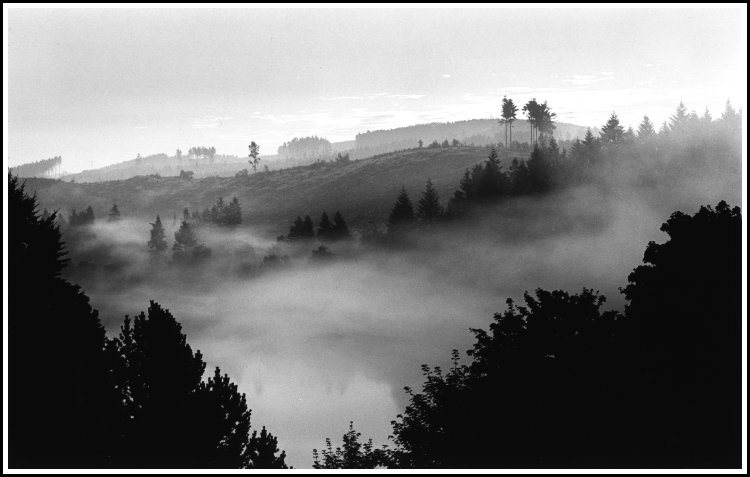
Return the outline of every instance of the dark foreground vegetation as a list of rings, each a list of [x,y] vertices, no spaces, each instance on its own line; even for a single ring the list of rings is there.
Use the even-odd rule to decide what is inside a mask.
[[[97,314],[80,288],[60,277],[67,260],[54,213],[42,219],[35,197],[30,197],[15,177],[9,176],[9,292],[13,296],[9,304],[9,347],[10,466],[38,468],[60,467],[235,468],[285,468],[283,451],[278,455],[277,440],[264,429],[250,433],[250,414],[244,394],[218,369],[203,381],[206,364],[200,352],[192,350],[175,317],[152,300],[147,312],[125,320],[117,337],[107,337]]]
[[[628,284],[622,290],[627,300],[625,313],[600,310],[606,298],[588,288],[577,294],[539,289],[524,295],[523,305],[508,299],[506,310],[496,314],[488,330],[473,330],[477,341],[468,353],[471,363],[461,364],[459,351],[452,351],[453,366],[448,371],[422,366],[425,380],[420,393],[406,388],[411,402],[393,424],[394,448],[374,448],[371,441],[362,444],[353,426],[335,450],[330,441],[321,453],[314,451],[316,468],[398,467],[403,468],[720,468],[741,467],[741,354],[742,350],[741,277],[741,211],[722,202],[715,208],[703,207],[693,216],[676,211],[661,229],[670,236],[664,244],[649,243],[642,264],[628,276]]]

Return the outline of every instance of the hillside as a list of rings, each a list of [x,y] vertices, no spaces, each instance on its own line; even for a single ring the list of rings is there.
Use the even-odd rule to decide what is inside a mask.
[[[450,197],[465,169],[486,159],[490,149],[486,147],[451,147],[430,149],[415,149],[387,154],[339,165],[328,163],[258,173],[243,177],[213,177],[183,181],[176,177],[139,176],[130,179],[106,182],[78,183],[32,178],[26,179],[27,189],[36,192],[42,207],[62,210],[67,218],[73,208],[80,210],[91,204],[97,217],[104,217],[113,203],[117,204],[124,217],[135,217],[151,221],[157,213],[166,219],[179,216],[185,207],[192,210],[210,207],[219,197],[239,199],[243,213],[243,226],[259,227],[268,237],[285,233],[295,216],[310,214],[316,221],[323,211],[334,212],[339,209],[353,228],[372,227],[384,222],[402,184],[416,200],[429,176],[444,202]]]
[[[504,142],[504,127],[495,119],[476,119],[463,121],[420,124],[387,130],[368,131],[356,135],[355,140],[330,143],[332,153],[331,157],[283,157],[276,154],[262,155],[261,165],[272,170],[308,165],[319,160],[334,160],[337,153],[347,153],[353,161],[401,150],[416,148],[420,140],[427,146],[434,141],[438,142],[458,140],[469,146],[487,146]],[[181,170],[193,171],[195,178],[217,177],[232,177],[239,171],[248,167],[247,158],[220,153],[214,157],[177,156],[160,153],[125,161],[99,168],[66,175],[59,178],[66,181],[90,182],[122,180],[141,175],[178,176]],[[558,122],[553,135],[561,142],[585,136],[586,127]],[[529,129],[527,121],[519,119],[513,125],[512,140],[521,144],[529,141]]]

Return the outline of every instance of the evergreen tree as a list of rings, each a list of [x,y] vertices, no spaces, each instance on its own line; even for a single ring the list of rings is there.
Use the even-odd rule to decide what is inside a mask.
[[[492,148],[489,156],[482,170],[476,170],[474,180],[476,184],[476,197],[479,199],[494,199],[505,194],[507,187],[507,176],[502,172],[498,156],[496,150]]]
[[[184,255],[186,253],[193,250],[198,245],[198,241],[192,228],[187,221],[183,220],[178,230],[174,233],[175,241],[173,245],[173,251],[176,256]]]
[[[429,223],[441,218],[444,212],[437,192],[434,188],[432,181],[428,178],[423,192],[417,205],[416,216],[423,222]]]
[[[334,215],[334,220],[333,227],[331,231],[333,240],[343,240],[351,238],[351,235],[348,226],[345,221],[342,214],[338,210]]]
[[[319,223],[318,232],[318,237],[322,240],[329,240],[332,236],[331,231],[332,233],[333,226],[326,212],[323,212]]]
[[[167,250],[168,245],[165,238],[165,232],[161,221],[159,216],[157,215],[154,223],[150,223],[152,228],[150,232],[151,237],[148,243],[148,246],[151,251],[155,253],[160,254]]]
[[[518,109],[513,100],[504,96],[502,102],[502,118],[500,122],[505,125],[505,147],[508,148],[512,143],[512,123],[516,120],[516,116]]]
[[[119,210],[116,204],[113,204],[113,205],[108,215],[108,219],[106,219],[110,222],[118,221],[122,218],[121,217]]]
[[[394,205],[391,210],[388,220],[388,229],[390,233],[398,233],[406,230],[413,224],[415,218],[413,205],[404,186],[403,185],[401,190]]]
[[[305,238],[313,238],[315,237],[313,221],[309,215],[306,215],[303,221],[303,225],[301,231],[302,236]]]
[[[642,121],[638,129],[637,136],[640,142],[645,142],[653,137],[656,133],[653,125],[648,116],[644,116]]]
[[[116,420],[117,397],[109,380],[109,359],[105,351],[106,337],[97,312],[90,306],[88,297],[78,287],[60,277],[67,263],[65,248],[53,212],[45,219],[40,219],[36,197],[28,195],[16,177],[9,175],[8,180],[8,404],[8,466],[15,468],[75,468],[104,467],[109,465],[111,445],[115,437],[111,424]]]
[[[669,131],[682,131],[685,127],[688,122],[688,118],[687,109],[683,102],[680,102],[673,116],[671,116],[669,124]]]
[[[604,144],[616,145],[622,142],[624,135],[624,128],[621,126],[617,114],[613,112],[606,124],[602,127],[600,136],[601,140]]]
[[[277,455],[278,450],[278,439],[268,432],[264,426],[259,435],[257,430],[253,431],[252,437],[250,438],[249,453],[249,463],[248,468],[255,469],[287,469],[285,462],[286,455],[284,451]]]

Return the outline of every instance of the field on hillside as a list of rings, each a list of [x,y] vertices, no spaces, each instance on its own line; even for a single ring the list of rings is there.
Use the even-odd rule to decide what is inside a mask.
[[[386,154],[341,165],[329,163],[258,173],[243,177],[217,177],[189,180],[172,177],[141,176],[119,181],[84,183],[75,183],[33,178],[26,179],[28,190],[37,192],[41,206],[51,210],[60,210],[66,217],[74,209],[80,210],[91,205],[96,217],[103,218],[114,202],[125,217],[152,220],[157,213],[166,219],[181,215],[184,208],[201,210],[212,205],[220,197],[226,198],[237,197],[242,207],[243,225],[259,228],[270,237],[285,233],[296,216],[311,215],[316,221],[323,211],[334,212],[339,209],[353,228],[371,227],[384,222],[390,207],[403,184],[415,199],[423,188],[428,177],[432,180],[443,201],[447,201],[456,188],[465,169],[485,160],[490,150],[486,147],[451,147],[435,149],[427,148]],[[502,163],[507,167],[508,159]]]

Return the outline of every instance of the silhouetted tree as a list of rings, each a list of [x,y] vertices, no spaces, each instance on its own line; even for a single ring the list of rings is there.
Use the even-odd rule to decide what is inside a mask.
[[[331,236],[332,240],[345,240],[351,238],[351,235],[348,226],[345,221],[342,214],[338,211],[334,215],[334,219],[333,226],[331,232]]]
[[[303,219],[298,216],[295,220],[288,234],[287,238],[291,240],[300,239],[309,239],[315,237],[314,226],[311,218],[307,216]]]
[[[693,216],[676,211],[660,229],[669,235],[669,240],[662,244],[650,242],[644,255],[644,263],[630,274],[624,293],[628,301],[625,313],[632,322],[638,344],[638,361],[643,378],[642,396],[650,397],[641,403],[640,424],[655,431],[644,436],[648,457],[667,466],[727,467],[740,465],[741,445],[741,341],[742,313],[741,254],[742,218],[738,207],[731,208],[722,200],[715,209],[703,207]]]
[[[428,178],[423,192],[417,204],[416,216],[422,223],[430,223],[442,217],[444,211],[440,201],[439,196],[433,185],[432,181]]]
[[[390,233],[399,233],[405,231],[414,223],[415,217],[413,205],[404,186],[403,185],[401,190],[394,205],[391,210],[388,220],[388,229]]]
[[[323,212],[320,220],[317,234],[319,238],[323,240],[327,240],[331,238],[331,231],[333,226],[326,212]]]
[[[365,443],[358,442],[362,434],[355,431],[351,421],[348,432],[343,436],[343,445],[334,449],[330,438],[326,438],[326,448],[319,454],[317,449],[313,449],[314,469],[369,469],[393,467],[394,463],[389,451],[385,445],[380,449],[375,449],[371,438]]]
[[[94,223],[95,219],[93,210],[91,206],[89,206],[84,210],[78,213],[74,208],[69,218],[68,222],[70,226],[81,226],[90,225]]]
[[[622,142],[624,135],[624,128],[621,126],[617,114],[613,112],[605,125],[602,127],[600,136],[602,143],[615,145]]]
[[[251,140],[251,144],[248,146],[249,150],[248,158],[249,156],[249,162],[254,171],[257,171],[257,167],[261,160],[259,153],[259,145],[252,141]]]
[[[116,204],[113,204],[112,209],[111,207],[107,220],[110,222],[120,221],[121,217],[119,210]]]
[[[168,246],[165,236],[165,232],[159,216],[157,215],[154,223],[150,223],[152,228],[150,232],[150,239],[148,243],[148,246],[151,251],[155,253],[160,254],[166,251]]]
[[[250,439],[249,465],[248,468],[257,469],[287,469],[285,462],[286,454],[282,450],[280,455],[275,455],[279,451],[277,438],[267,431],[264,425],[259,435],[256,429]]]
[[[213,377],[204,382],[202,378],[206,365],[199,351],[193,352],[180,325],[168,311],[152,301],[147,314],[141,313],[131,321],[127,316],[115,344],[124,364],[116,372],[127,416],[120,457],[120,465],[131,467],[176,468],[244,468],[252,466],[260,450],[268,460],[267,449],[257,447],[258,442],[250,438],[250,411],[247,406],[245,395],[239,393],[236,385],[216,367]]]
[[[505,147],[508,148],[512,142],[512,123],[516,120],[516,116],[518,109],[513,100],[504,96],[502,102],[502,111],[500,123],[505,125]]]
[[[117,397],[109,380],[110,361],[105,351],[106,337],[97,312],[90,306],[88,297],[76,286],[61,278],[61,273],[67,262],[65,248],[55,222],[56,211],[43,220],[39,216],[36,197],[28,195],[16,177],[8,175],[8,408],[8,465],[13,468],[76,468],[103,467],[109,465],[112,442],[115,438],[111,425],[116,419]]]

